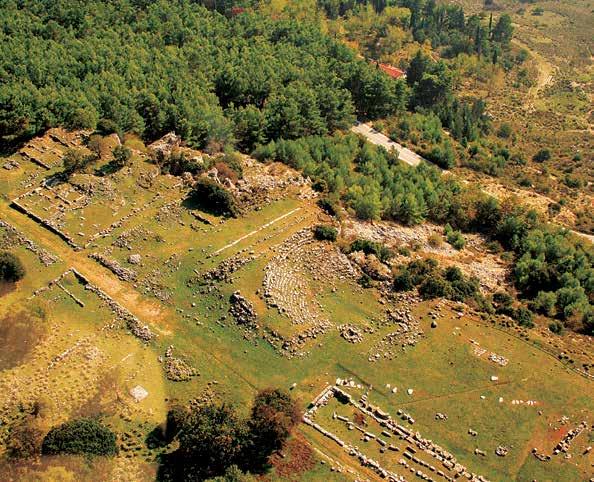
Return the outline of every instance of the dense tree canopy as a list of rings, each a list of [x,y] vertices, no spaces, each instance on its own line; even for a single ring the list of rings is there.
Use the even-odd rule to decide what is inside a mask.
[[[394,80],[356,56],[353,51],[323,34],[316,26],[247,12],[228,18],[188,0],[142,2],[130,0],[73,0],[7,0],[0,9],[0,139],[8,141],[35,134],[51,126],[64,125],[79,128],[135,132],[151,140],[173,129],[193,146],[224,145],[236,139],[240,147],[248,149],[266,140],[322,134],[351,125],[355,112],[370,116],[390,114],[406,104],[405,84]]]
[[[212,403],[192,407],[186,410],[177,408],[168,417],[168,431],[172,437],[176,435],[180,448],[164,458],[165,463],[162,469],[162,477],[177,480],[203,480],[214,477],[224,477],[227,473],[260,472],[266,467],[270,455],[281,448],[300,418],[300,414],[295,403],[286,391],[275,389],[265,389],[256,394],[250,416],[245,419],[241,418],[232,406]]]
[[[115,434],[109,429],[93,419],[77,419],[65,423],[50,430],[43,440],[42,449],[42,453],[47,455],[68,454],[101,455],[114,455],[117,453],[116,438]]]
[[[25,269],[22,263],[18,257],[12,253],[8,252],[0,252],[0,281],[9,282],[15,282],[21,280],[25,275]]]

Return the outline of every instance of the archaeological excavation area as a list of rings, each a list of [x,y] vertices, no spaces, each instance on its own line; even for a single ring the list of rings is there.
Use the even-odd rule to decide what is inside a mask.
[[[14,252],[26,267],[26,278],[0,292],[0,456],[8,450],[14,429],[33,415],[43,431],[77,416],[96,417],[117,434],[118,456],[88,462],[79,457],[47,457],[38,465],[0,466],[0,474],[26,474],[29,480],[155,480],[161,455],[173,447],[151,443],[151,433],[164,422],[173,403],[216,399],[245,410],[256,390],[281,386],[300,402],[304,416],[283,457],[274,462],[267,480],[507,481],[512,480],[584,481],[592,475],[594,435],[591,377],[554,354],[551,340],[529,338],[524,330],[486,323],[471,305],[440,299],[425,301],[412,293],[394,293],[387,282],[363,283],[370,269],[391,271],[371,255],[349,251],[338,243],[317,238],[314,228],[320,224],[333,225],[346,240],[358,237],[418,248],[414,253],[434,253],[446,261],[455,255],[450,248],[432,248],[427,241],[437,228],[405,228],[392,223],[362,223],[345,215],[339,221],[320,208],[311,181],[287,166],[241,157],[242,179],[222,179],[222,169],[212,168],[207,174],[233,192],[241,205],[238,217],[219,216],[191,203],[188,178],[162,173],[151,160],[151,150],[168,150],[180,140],[171,135],[149,147],[133,137],[123,141],[132,151],[131,163],[112,173],[107,167],[117,135],[103,137],[96,171],[61,177],[62,159],[70,147],[84,148],[85,132],[71,133],[55,128],[0,162],[0,249]],[[504,282],[504,269],[485,255],[477,238],[462,270],[479,275],[482,290]],[[576,346],[566,353],[576,357],[592,348]],[[193,151],[187,154],[200,163],[207,155]]]

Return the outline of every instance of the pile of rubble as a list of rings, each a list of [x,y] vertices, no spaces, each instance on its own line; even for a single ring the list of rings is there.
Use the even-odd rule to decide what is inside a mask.
[[[174,132],[170,132],[148,146],[148,148],[156,154],[160,154],[166,158],[170,156],[173,150],[178,149],[181,145],[181,137],[177,136]]]
[[[376,361],[382,358],[392,359],[396,356],[398,352],[415,345],[424,334],[418,319],[411,313],[408,303],[404,308],[391,309],[387,311],[387,321],[390,325],[394,325],[396,329],[387,334],[375,345],[369,351],[368,360],[372,362]]]
[[[216,267],[204,273],[202,277],[203,283],[208,284],[214,282],[223,282],[232,283],[233,281],[232,275],[237,271],[247,264],[256,259],[256,255],[252,254],[243,257],[240,253],[223,261]]]
[[[134,286],[141,289],[144,294],[155,296],[159,301],[167,302],[171,299],[172,293],[170,289],[162,283],[163,278],[163,274],[159,268],[154,268],[151,272],[144,276],[139,284]]]
[[[17,169],[21,166],[20,165],[16,159],[12,159],[10,158],[3,164],[3,168],[6,170],[10,170]]]
[[[40,247],[35,243],[26,237],[10,224],[0,219],[0,226],[6,230],[8,235],[20,245],[24,246],[28,250],[35,254],[44,266],[49,266],[57,262],[58,258]]]
[[[132,250],[134,243],[141,239],[146,241],[153,233],[145,228],[141,226],[136,227],[128,230],[120,234],[112,243],[113,246],[116,247],[129,250]]]
[[[349,254],[348,256],[349,260],[353,261],[366,274],[372,279],[380,281],[387,281],[393,278],[391,270],[387,265],[383,263],[373,254],[366,254],[362,251],[357,251]]]
[[[164,360],[160,356],[160,361],[164,361],[164,366],[167,379],[174,381],[187,381],[200,374],[197,370],[189,365],[183,360],[173,356],[173,345],[170,345],[165,352]]]
[[[540,461],[545,462],[551,460],[551,456],[545,454],[539,453],[537,448],[533,448],[531,452],[534,456],[536,458]]]
[[[233,292],[229,299],[231,307],[229,311],[235,320],[237,324],[257,328],[256,319],[257,321],[257,315],[251,302],[241,295],[240,290]]]
[[[116,261],[108,258],[99,253],[94,252],[94,253],[89,254],[89,258],[94,259],[102,265],[114,273],[120,280],[129,282],[137,280],[137,273],[133,270],[126,268],[122,266]]]
[[[303,356],[307,355],[302,350],[305,344],[310,340],[314,340],[328,331],[333,326],[328,320],[321,320],[320,322],[301,332],[288,339],[284,339],[281,347],[282,351],[281,353],[289,358]]]
[[[298,172],[280,163],[263,164],[248,157],[242,157],[244,177],[233,183],[227,179],[226,185],[233,193],[241,206],[246,210],[259,209],[263,206],[277,200],[285,198],[293,191],[297,190],[301,199],[313,199],[317,194],[311,187],[311,181],[303,176]]]
[[[360,329],[353,325],[349,324],[343,324],[338,327],[338,329],[342,338],[351,343],[359,343],[363,341],[363,336]]]
[[[509,449],[508,448],[501,445],[500,445],[496,448],[495,452],[497,456],[504,457],[508,455],[509,451]]]
[[[491,361],[501,366],[505,366],[508,364],[509,360],[506,358],[502,356],[495,353],[491,353],[488,358]]]
[[[570,448],[572,442],[580,433],[588,428],[588,424],[587,421],[582,421],[577,427],[569,431],[557,445],[553,450],[553,454],[556,455],[563,453],[567,454]]]

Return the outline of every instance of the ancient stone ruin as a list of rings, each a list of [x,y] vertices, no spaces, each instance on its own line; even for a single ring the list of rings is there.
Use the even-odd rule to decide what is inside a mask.
[[[237,324],[249,327],[257,327],[256,321],[257,319],[257,315],[251,302],[242,296],[239,290],[233,293],[230,297],[230,312]]]

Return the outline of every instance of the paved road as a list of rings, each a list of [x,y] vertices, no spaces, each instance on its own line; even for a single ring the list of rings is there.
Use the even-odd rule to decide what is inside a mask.
[[[426,160],[409,149],[393,141],[383,134],[377,131],[368,124],[362,123],[358,123],[350,129],[354,132],[363,135],[371,142],[374,144],[383,146],[388,151],[395,149],[399,152],[399,159],[412,166],[416,166]]]

